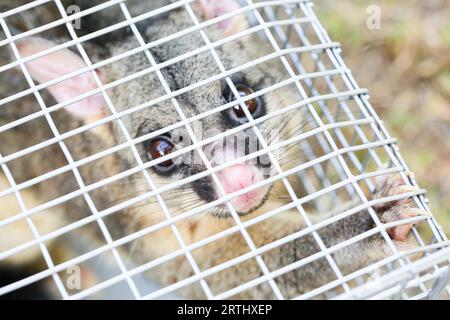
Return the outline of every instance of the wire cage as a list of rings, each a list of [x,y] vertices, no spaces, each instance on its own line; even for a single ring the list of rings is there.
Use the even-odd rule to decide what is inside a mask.
[[[83,1],[37,0],[13,4],[0,2],[0,189],[0,270],[13,267],[28,270],[22,276],[0,282],[0,298],[39,284],[54,298],[71,299],[113,298],[158,299],[184,297],[215,299],[258,297],[281,299],[429,299],[449,297],[449,243],[443,231],[429,212],[424,190],[418,188],[395,142],[370,104],[367,90],[360,88],[342,58],[339,44],[331,40],[314,13],[312,0],[251,1],[155,1],[116,0],[89,2],[87,7],[77,5]],[[229,193],[223,186],[223,170],[265,156],[269,158],[270,173],[258,182]],[[255,138],[257,147],[220,164],[214,163],[206,148],[245,132]],[[272,186],[257,213],[241,214],[234,199],[265,186]],[[166,137],[177,130],[184,130],[183,142],[159,158],[142,155],[142,145],[159,137],[160,148],[171,144]],[[104,101],[102,115],[87,122],[69,114],[74,104],[87,99]],[[191,164],[183,176],[155,173],[153,169],[195,152],[200,170]],[[390,253],[366,263],[354,261],[358,245],[373,238]],[[238,111],[244,120],[208,136],[198,134],[197,125],[216,126],[214,121],[230,110]],[[226,88],[225,99],[202,108],[186,107],[192,99],[215,87]],[[327,239],[326,230],[362,215],[371,220],[370,227],[358,232],[336,228],[334,240]],[[385,222],[379,212],[394,204],[417,214]],[[69,95],[60,93],[64,83],[76,78],[72,86],[83,81],[83,74],[93,83],[92,87]],[[48,80],[36,63],[50,57],[44,66],[52,71],[52,63],[65,71]],[[399,242],[391,231],[415,223],[404,242]],[[216,184],[217,196],[208,199],[203,195],[205,179]],[[72,65],[68,56],[58,62],[58,52],[75,52],[81,66]],[[251,90],[241,89],[241,77],[260,79]],[[166,121],[156,128],[146,124],[148,114]],[[306,254],[284,253],[291,247],[314,247]],[[105,131],[115,127],[115,141],[106,143]],[[257,116],[250,109],[263,102],[266,110]],[[381,183],[392,191],[374,197]],[[114,173],[103,168],[124,161]],[[142,87],[142,81],[152,82],[153,93]],[[41,50],[23,50],[36,41]],[[246,22],[232,30],[226,29],[236,21]],[[211,12],[203,9],[216,3],[218,10]],[[230,253],[237,242],[243,249]],[[154,211],[160,212],[157,218],[147,219]],[[253,53],[242,54],[247,44]],[[279,221],[292,221],[292,229]],[[205,228],[202,236],[189,236]],[[268,133],[264,123],[273,123]],[[230,3],[228,10],[217,4]],[[99,201],[111,193],[110,201]],[[191,74],[186,66],[196,66]],[[38,132],[45,126],[47,135]],[[260,78],[261,71],[271,75]],[[165,114],[162,107],[174,112]]]

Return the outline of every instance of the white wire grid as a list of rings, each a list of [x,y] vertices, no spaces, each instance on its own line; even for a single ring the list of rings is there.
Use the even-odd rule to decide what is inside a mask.
[[[264,283],[269,284],[278,300],[286,298],[278,287],[275,278],[317,259],[326,258],[337,279],[310,292],[299,295],[295,299],[315,298],[325,293],[338,298],[405,298],[417,299],[429,297],[432,284],[442,289],[447,280],[449,252],[448,247],[448,240],[433,217],[417,217],[382,225],[371,206],[391,200],[414,196],[417,207],[428,210],[423,190],[369,201],[362,187],[374,188],[370,178],[386,174],[399,173],[405,181],[415,184],[405,173],[409,169],[398,152],[398,148],[369,103],[367,91],[360,88],[341,58],[339,44],[331,41],[315,15],[310,1],[289,0],[256,2],[249,0],[241,1],[241,9],[201,22],[192,8],[194,0],[177,1],[168,5],[133,17],[125,0],[111,0],[69,16],[60,0],[38,0],[0,14],[0,21],[5,37],[0,46],[11,46],[16,60],[0,67],[0,73],[20,67],[30,88],[0,100],[0,107],[30,94],[36,97],[41,110],[1,126],[0,133],[41,117],[46,119],[52,131],[54,138],[5,156],[0,155],[0,165],[11,187],[0,190],[0,198],[13,194],[19,202],[21,213],[0,221],[0,229],[12,223],[26,219],[35,239],[0,253],[0,261],[38,245],[46,264],[46,269],[26,278],[0,288],[0,296],[51,276],[62,299],[84,299],[125,281],[134,299],[153,299],[162,297],[188,285],[199,283],[207,299],[226,299]],[[248,96],[189,118],[184,113],[177,100],[177,96],[223,78],[238,98],[238,93],[230,75],[274,59],[279,59],[288,78]],[[169,159],[196,149],[208,170],[157,189],[147,170],[169,157],[143,162],[135,146],[162,133],[181,127],[186,128],[193,144],[172,153]],[[150,197],[156,197],[167,220],[119,239],[113,239],[103,218]],[[380,232],[389,246],[396,254],[363,269],[344,276],[331,255],[341,248]],[[118,251],[118,247],[165,227],[171,227],[181,248],[137,267],[128,268]],[[231,199],[277,180],[282,181],[291,199],[286,205],[243,222],[230,203]],[[267,153],[277,173],[269,179],[229,195],[222,188],[216,173],[226,167]],[[192,244],[186,244],[176,226],[177,222],[223,203],[227,205],[236,226]],[[222,198],[173,216],[160,194],[205,176],[211,176],[219,187]],[[106,244],[61,263],[55,264],[45,242],[97,221]],[[110,251],[120,273],[74,294],[69,294],[59,274],[73,265],[78,265]],[[98,92],[105,98],[110,114],[99,121],[59,134],[51,113]],[[75,160],[63,140],[112,121],[116,121],[126,139],[124,143],[82,159]],[[26,67],[27,62],[74,45],[87,67],[42,84],[35,84]],[[165,95],[118,113],[107,93],[108,89],[153,72],[157,75],[165,91]],[[160,69],[205,52],[211,53],[221,73],[178,90],[172,92]],[[212,167],[201,147],[248,128],[254,131],[263,149],[221,166]],[[16,184],[7,163],[56,143],[61,147],[68,164],[24,182]],[[131,137],[121,118],[163,101],[171,101],[181,120],[169,127],[135,138]],[[257,249],[246,228],[290,209],[297,209],[306,223],[306,228]],[[137,172],[143,173],[150,188],[149,192],[103,210],[98,210],[88,193]],[[256,125],[276,116],[301,107],[306,109],[312,129],[270,147]],[[247,253],[206,270],[201,271],[192,255],[192,251],[236,232],[240,232],[251,250]],[[92,214],[84,218],[41,236],[31,218],[35,214],[80,196],[84,198]],[[215,49],[226,43],[257,33],[272,46],[274,52],[232,69],[226,69]],[[169,286],[143,293],[135,281],[135,276],[180,256],[186,256],[195,274]],[[331,247],[325,246],[317,230],[363,209],[368,209],[376,224],[375,228]],[[21,196],[21,191],[65,172],[73,172],[79,186],[78,190],[32,208],[27,208]],[[135,48],[99,62],[92,62],[83,47],[83,43],[127,26],[140,45]],[[320,247],[320,252],[276,270],[269,270],[261,256],[265,252],[306,235],[311,233]],[[138,165],[121,173],[86,186],[78,168],[126,148],[131,149]],[[172,10],[184,10],[192,20],[193,26],[147,44],[136,26],[139,22]],[[192,123],[239,104],[250,121],[218,136],[199,141],[192,128]],[[91,72],[99,88],[54,106],[46,106],[38,91],[86,72]],[[261,276],[219,294],[213,294],[205,278],[254,257],[261,271]],[[299,98],[297,103],[254,120],[244,105],[245,101],[289,85],[295,86]],[[6,22],[8,17],[51,2],[57,6],[62,18],[13,36]],[[419,261],[411,262],[406,255],[399,253],[386,231],[389,227],[417,221],[433,235],[427,243],[415,227],[412,231],[418,245],[416,251],[426,253]],[[52,48],[24,58],[20,57],[15,42],[58,26],[66,26],[71,39]],[[95,70],[143,51],[151,64],[148,68],[107,84],[102,84]],[[160,63],[155,62],[150,49],[161,44],[190,33],[200,33],[205,46]],[[80,37],[71,23],[77,19],[114,6],[119,7],[126,20]],[[302,206],[311,202],[319,212],[325,210],[319,197],[328,196],[337,204],[343,201],[337,192],[343,188],[349,197],[359,199],[361,203],[332,218],[313,224]],[[205,28],[240,14],[246,14],[251,23],[249,28],[214,42],[209,39]],[[273,153],[276,149],[297,142],[306,151],[307,161],[284,172]],[[308,195],[299,198],[286,177],[298,174]],[[307,71],[301,59],[307,54],[314,66],[314,72]],[[375,281],[365,282],[368,276],[383,268],[386,272]],[[323,95],[316,86],[316,79],[322,79],[329,93]],[[347,117],[341,121],[332,110],[332,101],[337,102],[337,109]],[[340,181],[331,182],[327,162],[337,175]],[[320,183],[319,188],[309,181],[308,168]],[[309,139],[315,137],[321,150],[318,156]],[[372,161],[378,169],[368,172],[367,167]],[[339,297],[333,291],[338,288],[344,291]],[[347,128],[352,128],[353,136],[347,133]],[[357,154],[366,150],[363,157]]]

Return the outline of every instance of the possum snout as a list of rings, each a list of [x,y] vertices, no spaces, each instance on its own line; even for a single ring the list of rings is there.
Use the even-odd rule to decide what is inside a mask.
[[[227,195],[239,191],[264,180],[264,177],[261,170],[254,165],[248,164],[236,165],[224,169],[219,172],[218,176],[223,187]],[[267,192],[268,191],[266,186],[265,186],[247,192],[232,199],[231,203],[236,210],[240,213],[248,213],[260,206],[263,202]]]
[[[227,195],[235,193],[247,188],[264,180],[265,172],[267,166],[262,165],[263,159],[257,158],[242,163],[231,165],[221,170],[217,174],[224,191]],[[266,185],[248,191],[233,198],[230,202],[239,214],[247,214],[251,212],[262,205],[268,194],[269,187]],[[238,146],[229,144],[222,149],[216,151],[211,161],[213,165],[217,165],[226,164],[247,154],[248,148],[241,148]],[[213,188],[217,198],[221,197],[220,191],[213,183]]]

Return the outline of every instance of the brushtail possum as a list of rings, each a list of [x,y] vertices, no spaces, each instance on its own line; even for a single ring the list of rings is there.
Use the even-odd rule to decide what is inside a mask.
[[[185,91],[177,97],[158,102],[91,130],[83,131],[64,141],[73,159],[69,159],[58,141],[43,149],[6,163],[17,185],[81,159],[137,138],[155,133],[152,137],[78,168],[82,183],[87,186],[153,160],[155,164],[118,181],[71,199],[56,208],[48,208],[45,222],[36,215],[31,218],[44,232],[91,215],[93,206],[99,212],[118,204],[121,200],[141,196],[149,192],[195,175],[199,178],[132,205],[127,206],[107,217],[109,231],[115,240],[165,220],[169,214],[175,217],[190,209],[209,203],[257,184],[261,186],[207,209],[187,220],[175,223],[184,245],[190,245],[234,226],[233,209],[244,222],[288,203],[280,194],[288,195],[281,181],[263,185],[263,181],[277,173],[273,160],[262,153],[252,161],[242,161],[216,171],[216,180],[210,175],[200,175],[207,169],[217,167],[263,149],[258,139],[257,132],[251,127],[229,135],[242,143],[224,143],[226,139],[219,139],[209,145],[200,147],[209,165],[193,150],[172,158],[167,156],[194,143],[186,126],[173,126],[186,118],[191,118],[241,98],[246,102],[199,119],[203,131],[225,133],[249,122],[249,116],[256,120],[298,101],[295,91],[286,87],[248,99],[244,98],[283,79],[283,69],[273,60],[228,75],[235,88],[230,87],[225,77]],[[271,52],[269,45],[256,36],[249,36],[214,47],[214,54],[206,51],[154,70],[130,81],[124,82],[51,113],[55,127],[50,126],[45,116],[0,132],[0,155],[4,157],[52,138],[58,133],[68,132],[117,112],[121,112],[198,83],[225,70],[230,70]],[[63,102],[98,88],[98,80],[103,84],[109,84],[152,67],[152,59],[158,64],[205,46],[205,40],[199,32],[192,32],[137,53],[92,72],[87,72],[39,91],[47,107]],[[322,257],[274,279],[284,297],[290,298],[318,287],[335,279],[336,275],[326,259]],[[86,60],[73,48],[65,48],[26,63],[25,67],[36,85],[41,84],[86,67]],[[200,272],[250,252],[248,240],[238,231],[190,251]],[[136,264],[142,264],[179,250],[181,245],[171,226],[167,225],[122,247]],[[392,254],[381,235],[377,234],[337,251],[332,255],[340,270],[346,274]],[[307,227],[298,209],[294,208],[253,225],[246,231],[257,249]],[[321,251],[314,235],[308,234],[261,254],[262,259],[269,270],[275,270]],[[317,231],[325,246],[329,247],[374,228],[375,223],[366,209],[325,226]],[[214,296],[263,275],[257,259],[248,259],[204,279]],[[69,170],[21,192],[26,204],[43,203],[80,189],[80,180]],[[192,16],[182,7],[140,25],[138,30],[147,44],[193,26]],[[302,109],[298,108],[278,116],[267,119],[256,126],[261,132],[269,132],[268,145],[274,142],[273,135],[282,140],[296,135],[305,121]],[[129,30],[118,38],[96,43],[94,39],[82,46],[94,64],[137,47],[135,34]],[[147,271],[149,276],[165,286],[178,282],[195,274],[192,265],[183,254]],[[410,198],[373,206],[380,220],[385,223],[426,213],[414,208]],[[7,124],[42,108],[33,93],[6,106],[0,106],[0,125]],[[20,57],[26,57],[54,47],[69,40],[58,35],[47,38],[45,34],[15,41]],[[239,8],[236,1],[201,0],[190,5],[198,19],[210,19]],[[213,42],[247,28],[244,16],[227,19],[207,29],[207,38]],[[382,177],[377,180],[377,188],[369,197],[375,199],[414,190],[395,177]],[[14,76],[7,79],[2,75],[0,93],[3,98],[29,88],[21,75],[22,70],[17,66]],[[0,253],[12,247],[19,241],[22,228],[12,224],[0,228]],[[266,283],[236,294],[233,298],[266,299],[275,297],[272,288]],[[389,230],[389,235],[401,248],[407,246],[406,239],[412,225],[402,225]],[[29,264],[40,252],[35,251],[5,259],[2,264]],[[206,297],[200,285],[192,285],[179,290],[184,297],[201,299]],[[350,205],[330,212],[307,212],[312,224],[348,209]],[[0,220],[13,216],[11,199],[0,198]],[[155,8],[150,1],[133,1],[127,5],[142,14]],[[281,162],[282,169],[300,159],[302,150],[296,147],[285,151],[290,160]],[[104,26],[113,24],[113,16],[94,15]],[[10,182],[3,178],[3,184],[8,186]]]

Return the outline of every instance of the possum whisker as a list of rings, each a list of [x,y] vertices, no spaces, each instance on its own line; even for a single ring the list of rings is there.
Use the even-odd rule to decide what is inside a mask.
[[[170,206],[167,206],[169,210],[169,211],[172,215],[176,215],[177,214],[181,211],[181,212],[186,211],[186,208],[190,206],[200,203],[204,202],[194,197],[193,198],[186,200],[177,203],[182,203],[184,207],[173,210],[172,211]],[[150,213],[145,212],[141,212],[133,217],[133,219],[141,219],[141,216],[146,216]],[[144,207],[148,205],[148,203],[144,203],[144,204],[134,206],[129,209],[131,209],[136,210],[140,208]],[[165,202],[166,204],[167,205],[167,202]]]
[[[292,127],[288,127],[288,126],[283,127],[277,136],[273,136],[268,142],[268,144],[272,144],[276,137],[277,138],[282,141],[285,137],[287,138],[291,138],[295,136],[298,132],[303,132],[305,128],[305,127],[310,123],[305,121],[305,122]],[[278,130],[274,129],[275,133]],[[292,118],[288,119],[292,121]]]
[[[172,212],[172,208],[174,208],[180,205],[181,204],[185,204],[192,201],[198,201],[197,197],[196,195],[192,195],[188,197],[187,196],[182,198],[183,199],[175,199],[178,201],[176,201],[169,199],[163,199],[163,201],[166,206],[170,212]],[[132,212],[138,209],[143,207],[152,205],[152,206],[156,205],[161,208],[161,203],[157,199],[153,199],[153,200],[140,203],[134,204],[126,208]],[[135,216],[134,219],[138,218],[140,218]]]
[[[297,109],[293,111],[284,114],[284,118],[281,123],[273,123],[273,129],[269,134],[270,140],[268,137],[268,141],[272,142],[273,138],[271,133],[279,131],[278,137],[284,137],[284,134],[288,134],[289,137],[292,137],[292,133],[296,132],[300,129],[306,128],[306,125],[315,122],[313,118],[309,117],[305,120],[298,124],[297,123],[297,127],[289,127],[288,125],[291,120],[295,119],[294,115],[303,109]],[[338,108],[335,114],[331,115],[333,122],[337,122],[341,115],[348,115],[355,116],[362,115],[362,112],[351,111],[343,110],[342,108]],[[290,129],[292,130],[296,128],[293,132],[287,132],[286,130]],[[342,120],[347,120],[342,117]],[[272,129],[270,126],[268,129]]]
[[[125,264],[128,264],[130,261],[130,259],[136,248],[138,243],[137,241],[134,241],[130,248],[125,261]]]
[[[123,196],[124,197],[117,198],[117,202],[116,204],[121,202],[124,200],[128,200],[141,195],[145,193],[150,191],[150,190],[146,188],[147,189],[140,189],[134,190],[134,192],[133,193],[129,193]],[[181,189],[181,190],[177,188],[178,189],[171,190],[172,193],[172,190],[175,195],[175,192],[177,196],[195,194],[190,188]],[[151,202],[156,202],[159,200],[155,199],[151,201]],[[170,193],[164,193],[164,195],[170,195]],[[151,197],[152,198],[156,198],[156,195]]]
[[[306,159],[306,154],[311,153],[314,151],[314,147],[319,146],[318,141],[311,146],[300,146],[299,144],[295,143],[291,144],[287,146],[281,147],[276,150],[283,154],[281,156],[279,159],[285,158],[287,157],[292,158],[292,155],[287,152],[288,151],[295,147],[299,148],[299,153],[303,158],[301,159]]]
[[[211,212],[201,211],[203,212],[197,213],[187,218],[181,223],[179,227],[182,228],[186,227],[186,225],[189,225],[199,220],[200,220],[201,217],[205,216],[205,215],[210,213]],[[188,208],[189,211],[192,208]]]
[[[306,120],[299,123],[294,127],[289,128],[291,127],[288,126],[289,122],[296,118],[294,116],[295,114],[301,110],[296,110],[293,116],[293,114],[286,114],[284,118],[281,123],[273,124],[273,127],[267,129],[271,130],[269,134],[268,140],[268,144],[271,144],[276,137],[281,138],[288,134],[290,132],[287,130],[292,130],[296,128],[298,129],[302,129],[307,126],[310,122],[310,120]],[[274,136],[273,135],[274,133],[278,133],[278,135]]]

